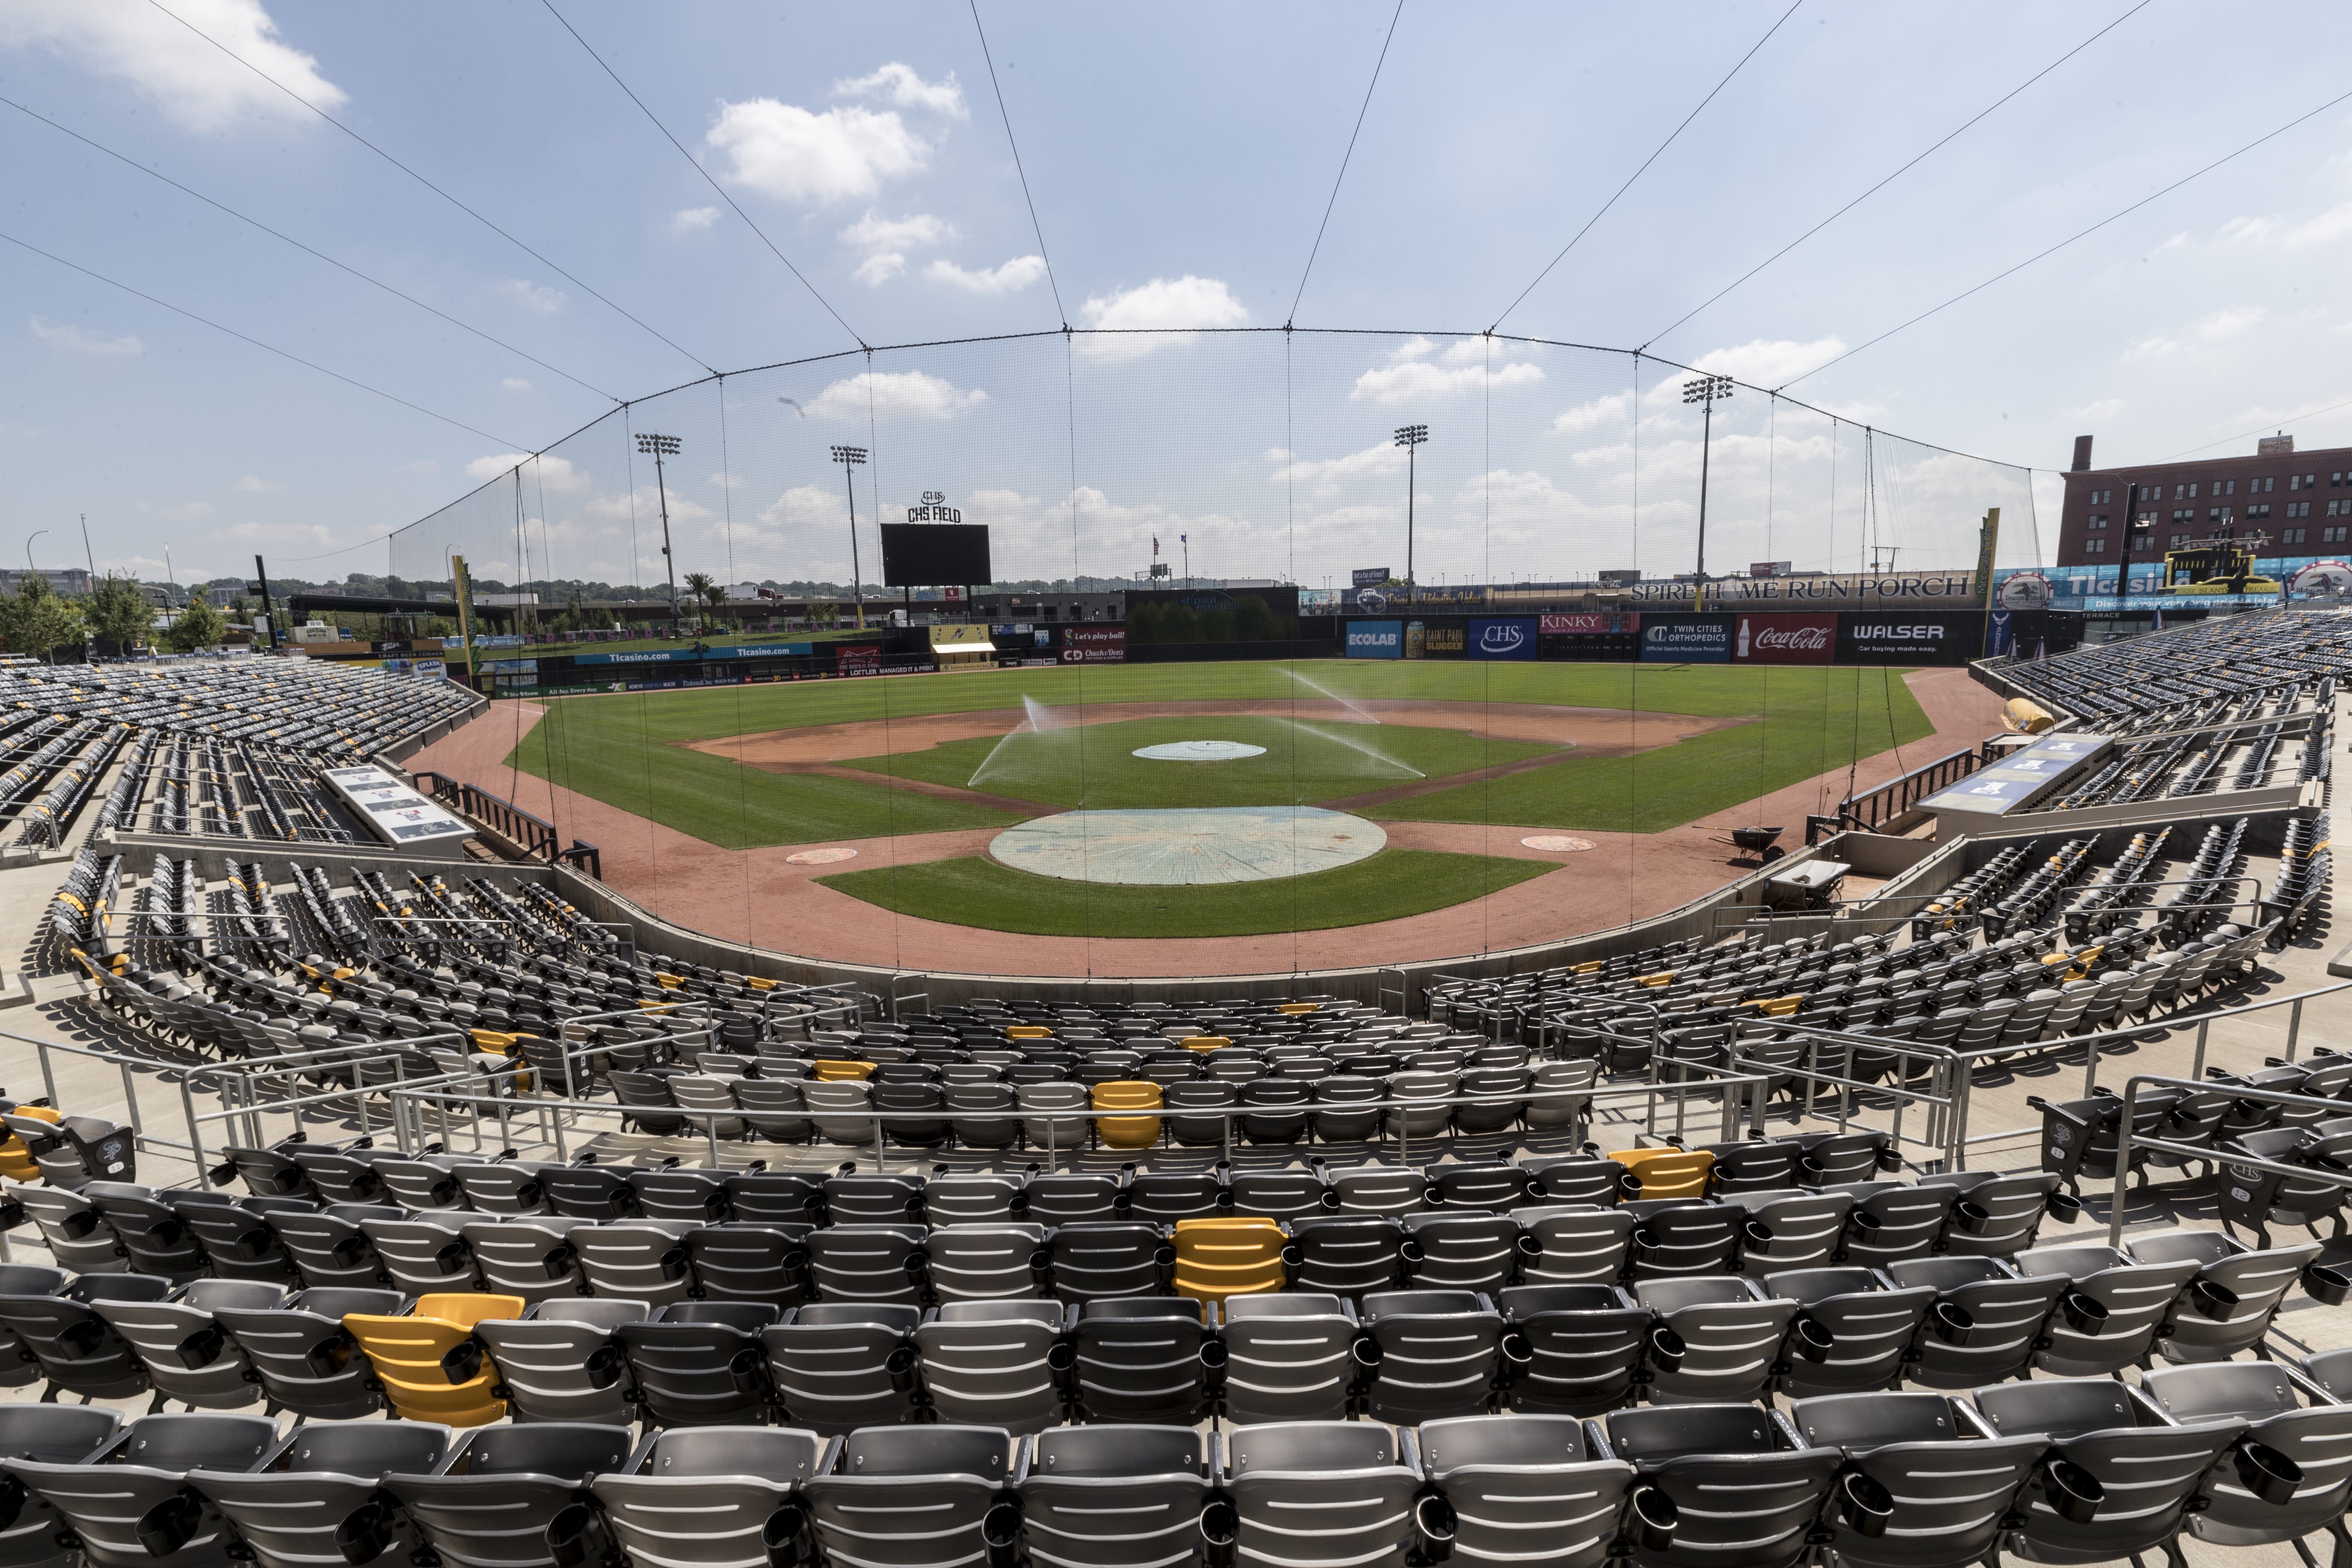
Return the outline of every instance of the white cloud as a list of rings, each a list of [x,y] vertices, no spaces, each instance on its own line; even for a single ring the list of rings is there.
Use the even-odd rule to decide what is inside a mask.
[[[805,409],[811,416],[864,420],[871,414],[876,416],[897,416],[945,419],[973,409],[987,402],[987,394],[980,389],[960,390],[945,379],[918,371],[896,373],[866,372],[830,384]]]
[[[105,355],[135,355],[143,352],[143,345],[138,336],[127,334],[117,338],[105,338],[70,324],[51,324],[36,316],[28,321],[34,336],[52,346],[71,352]]]
[[[1090,327],[1105,331],[1159,334],[1080,340],[1080,351],[1094,358],[1117,361],[1139,357],[1166,344],[1190,341],[1192,329],[1239,327],[1247,321],[1247,310],[1221,280],[1187,274],[1178,279],[1153,279],[1143,285],[1106,297],[1091,297],[1083,303],[1080,313]]]
[[[2224,224],[2215,237],[2221,242],[2268,245],[2289,249],[2326,243],[2352,233],[2352,203],[2345,203],[2297,224],[2277,217],[2236,217]]]
[[[716,206],[701,206],[677,211],[670,218],[670,228],[680,233],[710,229],[720,216],[720,209]]]
[[[907,260],[904,255],[897,252],[881,252],[867,256],[854,270],[856,279],[869,286],[878,286],[888,279],[901,275],[907,270]]]
[[[948,283],[974,293],[990,294],[1012,292],[1025,289],[1045,276],[1047,267],[1042,256],[1030,255],[1013,258],[992,269],[969,270],[945,258],[933,261],[924,274],[934,281]]]
[[[738,103],[724,103],[706,140],[732,161],[728,178],[779,199],[825,203],[876,195],[884,180],[914,173],[925,165],[931,145],[908,128],[896,110],[875,111],[853,104],[818,113],[763,97]]]
[[[586,476],[576,471],[569,459],[559,457],[508,453],[478,458],[466,464],[467,476],[478,483],[486,483],[505,476],[519,464],[523,466],[525,481],[549,492],[568,493],[584,489],[588,483]]]
[[[247,113],[306,123],[312,118],[299,104],[247,68],[247,63],[320,109],[333,110],[348,101],[346,93],[320,75],[314,57],[286,45],[260,0],[175,0],[170,12],[147,5],[96,3],[92,0],[11,0],[0,7],[0,47],[40,47],[96,74],[126,81],[186,130],[206,134],[226,129]]]
[[[758,524],[776,531],[793,527],[846,525],[846,502],[843,490],[828,486],[803,485],[787,489],[773,502],[757,514]]]
[[[551,315],[561,312],[568,299],[563,292],[550,286],[536,285],[524,279],[510,278],[500,280],[498,287],[501,293],[536,313]]]
[[[2147,338],[2135,344],[2128,352],[2126,357],[2140,358],[2168,357],[2177,352],[2179,346],[2177,341],[2158,335]]]
[[[1310,495],[1319,499],[1337,495],[1346,480],[1374,475],[1393,475],[1406,468],[1406,451],[1390,440],[1337,458],[1319,460],[1296,458],[1276,468],[1269,477],[1272,483],[1302,483],[1310,486]],[[1268,458],[1278,462],[1293,455],[1270,451]]]
[[[210,503],[200,500],[194,500],[166,507],[154,507],[144,501],[137,502],[137,510],[170,521],[191,522],[200,521],[214,514],[218,510]]]
[[[898,250],[941,246],[957,238],[957,232],[948,221],[929,214],[910,214],[896,219],[884,217],[870,208],[858,220],[839,231],[838,239],[857,248],[871,251]]]
[[[238,491],[245,493],[265,493],[281,490],[287,488],[284,484],[266,480],[255,476],[248,475],[240,479],[235,487]]]
[[[665,494],[653,483],[646,483],[627,493],[595,497],[581,506],[581,516],[599,521],[623,522],[634,517],[640,525],[651,523],[653,534],[641,546],[654,563],[658,576],[659,523],[660,509],[666,500],[667,509],[674,524],[715,517],[719,514],[682,494],[673,482]]]
[[[527,379],[517,377],[502,378],[501,384],[502,389],[513,393],[528,392],[532,390],[532,384]]]
[[[1846,352],[1847,345],[1842,339],[1832,336],[1803,342],[1788,340],[1756,340],[1745,344],[1712,351],[1695,361],[1695,368],[1701,372],[1729,376],[1766,389],[1780,386],[1793,377],[1814,370]]]
[[[1418,356],[1366,371],[1359,377],[1350,393],[1350,398],[1392,405],[1421,398],[1446,395],[1475,389],[1487,384],[1489,374],[1484,363],[1459,364],[1450,369]],[[1492,384],[1501,386],[1531,383],[1544,380],[1542,370],[1530,363],[1514,362],[1500,366],[1492,373]]]
[[[2126,405],[2125,401],[2118,398],[2109,398],[2092,402],[2078,407],[2059,410],[2062,418],[2073,423],[2103,423],[2112,420]]]
[[[1554,418],[1551,428],[1559,433],[1574,433],[1603,425],[1612,425],[1629,418],[1633,400],[1630,390],[1605,395],[1564,411]]]
[[[2199,336],[2208,341],[2219,341],[2239,334],[2262,321],[2267,313],[2263,307],[2243,306],[2222,310],[2207,316],[2197,324],[2196,330]]]
[[[968,118],[968,111],[957,79],[952,70],[940,82],[926,82],[913,68],[900,62],[891,61],[865,78],[837,80],[832,89],[836,97],[880,97],[901,108],[918,108],[960,119]]]

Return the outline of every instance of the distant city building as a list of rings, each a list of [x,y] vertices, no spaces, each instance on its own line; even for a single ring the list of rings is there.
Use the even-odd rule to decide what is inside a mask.
[[[2061,567],[2114,568],[2120,563],[2158,566],[2165,553],[2207,539],[2263,541],[2255,552],[2265,559],[2342,554],[2352,546],[2352,447],[2295,453],[2292,436],[2262,438],[2254,454],[2103,469],[2092,467],[2092,436],[2077,437],[2061,516],[2056,563]]]
[[[87,568],[40,568],[40,574],[53,591],[61,595],[75,596],[85,595],[90,590],[90,575]],[[15,593],[25,574],[22,569],[0,569],[0,591]]]

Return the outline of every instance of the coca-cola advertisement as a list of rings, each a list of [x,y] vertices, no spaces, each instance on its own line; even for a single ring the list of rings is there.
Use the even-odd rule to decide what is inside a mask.
[[[1126,631],[1123,625],[1105,626],[1071,626],[1063,627],[1059,634],[1062,645],[1058,654],[1062,662],[1069,664],[1126,662]]]
[[[1738,616],[1732,648],[1732,662],[1827,665],[1833,662],[1837,640],[1837,616],[1833,614],[1743,614]]]

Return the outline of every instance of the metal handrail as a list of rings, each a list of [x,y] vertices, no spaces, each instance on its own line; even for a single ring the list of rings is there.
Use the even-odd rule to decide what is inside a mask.
[[[1980,750],[1970,746],[1943,756],[1861,794],[1842,799],[1835,809],[1837,822],[1864,830],[1874,830],[1878,825],[1909,810],[1918,800],[1978,770],[1983,764]]]
[[[2197,1146],[2132,1132],[2142,1085],[2199,1092],[2212,1091],[2214,1084],[2153,1074],[2135,1074],[2126,1080],[2118,1131],[2114,1194],[2109,1218],[2109,1246],[2121,1247],[2125,1192],[2134,1146],[2268,1172],[2352,1188],[2352,1170],[2331,1171],[2323,1167],[2287,1164],[2242,1152],[2225,1154],[2215,1145]],[[2338,1112],[2345,1109],[2345,1101],[2231,1084],[2227,1089],[2231,1099]]]
[[[1695,1094],[1723,1094],[1725,1142],[1737,1136],[1731,1110],[1746,1089],[1764,1087],[1766,1078],[1690,1064],[1694,1069],[1716,1076],[1683,1084],[1601,1084],[1562,1090],[1530,1088],[1522,1092],[1351,1100],[1332,1108],[1351,1114],[1376,1110],[1424,1111],[1470,1105],[1606,1100],[1667,1094],[1683,1100]],[[1013,1107],[973,1114],[991,1120],[1043,1121],[1050,1127],[1094,1121],[1213,1117],[1226,1123],[1226,1157],[1231,1162],[1234,1121],[1250,1116],[1315,1113],[1305,1101],[1294,1106],[1242,1105],[1097,1109],[1091,1106],[1053,1110],[1025,1110],[1016,1103]],[[509,1103],[554,1110],[557,1158],[569,1158],[560,1135],[562,1125],[586,1111],[620,1118],[645,1111],[689,1122],[702,1121],[713,1169],[720,1165],[718,1122],[786,1112],[747,1111],[741,1109],[704,1110],[679,1106],[646,1107],[569,1098],[560,1102],[515,1100]],[[875,1122],[877,1170],[887,1170],[883,1126],[895,1121],[934,1122],[954,1119],[950,1110],[886,1110],[864,1107],[838,1113],[805,1108],[799,1116]],[[391,1091],[396,1103],[497,1104],[500,1097],[450,1093],[436,1086],[420,1083]],[[1400,1163],[1410,1163],[1408,1123],[1400,1121],[1396,1131]],[[1049,1141],[1047,1169],[1052,1170],[1057,1146]]]
[[[419,770],[413,774],[422,795],[439,800],[446,795],[460,815],[467,816],[522,847],[532,858],[551,862],[559,858],[560,835],[552,824],[520,806],[478,786],[430,770]]]

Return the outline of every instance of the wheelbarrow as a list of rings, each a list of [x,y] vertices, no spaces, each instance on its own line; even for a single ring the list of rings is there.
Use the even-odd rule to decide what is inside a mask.
[[[1731,829],[1727,841],[1741,850],[1756,856],[1762,864],[1769,864],[1785,857],[1787,851],[1774,843],[1784,830],[1782,826],[1754,826]]]

